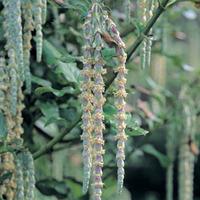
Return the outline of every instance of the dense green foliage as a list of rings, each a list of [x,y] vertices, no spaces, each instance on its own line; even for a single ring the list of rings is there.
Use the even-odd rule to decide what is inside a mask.
[[[0,199],[14,200],[55,200],[59,199],[74,200],[88,200],[93,195],[94,200],[116,200],[120,199],[127,200],[135,199],[140,200],[200,200],[200,167],[198,146],[200,146],[199,120],[200,110],[199,102],[200,98],[200,62],[199,58],[200,46],[200,13],[198,0],[179,1],[173,0],[116,0],[101,1],[95,0],[0,0],[0,138]],[[125,178],[124,175],[124,161],[125,163]],[[125,63],[128,71],[126,74]],[[117,190],[122,192],[118,195]]]

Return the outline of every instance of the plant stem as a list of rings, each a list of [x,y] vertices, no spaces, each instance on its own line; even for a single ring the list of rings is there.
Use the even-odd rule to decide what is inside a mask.
[[[74,128],[77,126],[81,119],[80,117],[77,121],[74,121],[76,122],[70,125],[72,126],[67,127],[63,133],[59,135],[58,136],[53,138],[50,142],[48,142],[46,146],[43,147],[37,151],[33,154],[33,158],[36,159],[38,158],[47,152],[52,149],[52,147],[56,144],[61,140],[63,139],[66,134],[67,136],[67,132],[68,133]]]

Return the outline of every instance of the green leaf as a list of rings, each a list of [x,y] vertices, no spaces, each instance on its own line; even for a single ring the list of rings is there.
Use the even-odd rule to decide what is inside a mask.
[[[128,116],[127,114],[127,119],[126,121],[127,125],[126,130],[126,134],[130,136],[143,136],[141,135],[145,136],[148,132],[149,134],[149,132],[145,130],[140,127],[139,126],[132,116],[129,114]]]
[[[43,55],[45,60],[48,65],[56,65],[58,61],[62,56],[62,55],[49,41],[45,40],[44,39],[43,46]]]
[[[65,63],[72,63],[76,61],[77,60],[81,61],[82,58],[71,55],[64,50],[62,51],[58,51],[58,47],[57,49],[52,43],[47,40],[44,40],[43,49],[43,55],[46,62],[46,63],[52,67],[57,65],[59,61],[63,61]]]
[[[66,198],[68,196],[69,190],[69,189],[64,181],[57,181],[56,179],[52,178],[48,178],[37,182],[36,185],[40,192],[48,196],[52,196],[53,195],[57,197],[58,198]]]
[[[55,73],[59,75],[63,75],[65,79],[69,82],[74,83],[78,83],[80,78],[80,71],[77,67],[77,64],[75,63],[66,63],[59,61],[56,69]]]
[[[106,48],[102,50],[102,54],[104,59],[107,61],[111,60],[112,58],[116,56],[116,52],[115,48]]]
[[[8,133],[6,125],[6,121],[4,116],[2,112],[0,112],[0,140],[5,140],[7,136]]]
[[[39,87],[35,90],[35,94],[39,96],[40,95],[47,93],[53,93],[55,96],[60,97],[64,96],[66,94],[78,94],[79,91],[74,89],[73,87],[65,87],[60,90],[54,89],[51,87]]]
[[[37,77],[33,75],[31,77],[33,83],[34,83],[41,86],[47,87],[52,85],[51,82],[41,78]]]
[[[113,117],[113,115],[115,115],[117,111],[116,110],[115,106],[112,105],[108,103],[106,103],[103,110],[104,110],[104,114],[108,116]]]
[[[67,3],[66,1],[64,5],[66,8],[78,10],[80,14],[80,16],[86,16],[87,12],[88,12],[89,6],[88,2],[84,0],[80,1],[69,0]]]
[[[39,106],[40,109],[44,116],[45,122],[45,126],[46,126],[52,123],[59,122],[65,123],[66,122],[65,119],[64,119],[60,117],[58,105],[54,102],[45,102],[47,103],[40,102],[38,106]]]
[[[159,161],[162,167],[167,167],[169,165],[170,161],[168,157],[160,152],[154,147],[151,145],[147,144],[147,145],[142,146],[142,148],[141,148],[144,152],[153,156]]]

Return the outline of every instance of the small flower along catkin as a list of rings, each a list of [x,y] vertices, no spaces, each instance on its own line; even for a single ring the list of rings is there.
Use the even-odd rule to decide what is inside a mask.
[[[83,75],[82,94],[83,116],[82,115],[83,123],[82,127],[83,131],[82,137],[83,141],[83,152],[84,174],[87,174],[83,181],[83,189],[85,193],[87,191],[90,177],[91,167],[92,169],[92,195],[94,200],[101,200],[103,184],[102,178],[103,172],[102,173],[103,163],[104,145],[103,132],[105,128],[104,121],[103,107],[106,100],[104,96],[105,86],[103,76],[106,72],[106,69],[104,69],[105,61],[103,60],[102,51],[104,47],[108,47],[110,45],[110,40],[115,45],[119,65],[116,71],[118,74],[116,80],[116,87],[118,91],[115,96],[116,97],[117,119],[117,127],[118,133],[116,137],[118,142],[117,149],[118,183],[118,191],[121,192],[123,186],[124,174],[124,167],[125,153],[124,153],[126,137],[125,132],[126,125],[125,124],[125,99],[126,95],[125,86],[126,82],[125,75],[127,72],[125,66],[126,59],[125,46],[113,21],[109,18],[107,13],[103,10],[102,6],[98,1],[94,1],[92,7],[89,12],[84,27],[85,44],[83,49],[84,53],[84,65],[82,73]],[[107,40],[107,38],[111,39]]]

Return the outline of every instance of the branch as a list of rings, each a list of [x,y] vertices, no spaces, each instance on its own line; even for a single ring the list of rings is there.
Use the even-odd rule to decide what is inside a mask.
[[[59,141],[63,139],[65,135],[71,131],[72,129],[76,127],[81,120],[81,118],[80,118],[72,124],[70,125],[72,126],[67,127],[63,133],[55,137],[43,147],[33,154],[33,158],[36,159],[38,158],[53,148],[53,146],[59,142]]]
[[[129,61],[132,55],[136,50],[138,47],[142,42],[145,36],[149,34],[148,33],[152,27],[156,22],[159,17],[165,10],[165,8],[170,0],[163,0],[163,1],[159,6],[155,12],[155,13],[146,26],[141,34],[136,40],[128,51],[127,61]],[[47,152],[52,149],[52,147],[64,138],[64,136],[68,134],[72,129],[76,127],[81,120],[81,117],[69,127],[64,130],[62,134],[57,136],[47,143],[48,144],[37,151],[33,154],[33,158],[36,159],[38,158]],[[106,84],[106,91],[107,91],[114,81],[117,75],[118,74],[114,74],[112,78]]]

